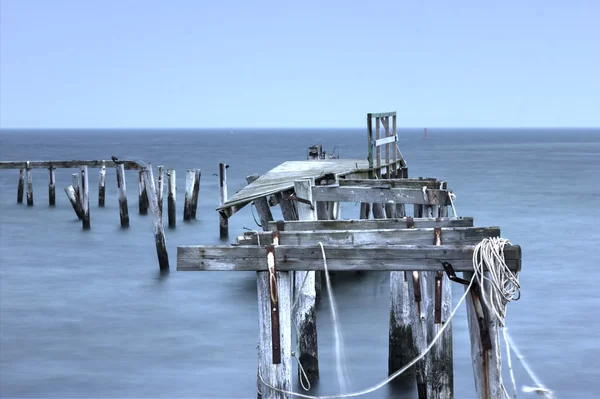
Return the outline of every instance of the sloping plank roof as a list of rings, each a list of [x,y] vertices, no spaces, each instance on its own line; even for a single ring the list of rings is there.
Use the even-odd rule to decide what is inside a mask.
[[[218,211],[225,210],[231,215],[250,202],[258,198],[288,190],[294,187],[294,181],[309,178],[318,178],[325,175],[350,173],[370,168],[367,160],[351,159],[328,159],[326,160],[294,161],[288,161],[279,165],[239,191],[229,199],[221,206],[217,208]]]

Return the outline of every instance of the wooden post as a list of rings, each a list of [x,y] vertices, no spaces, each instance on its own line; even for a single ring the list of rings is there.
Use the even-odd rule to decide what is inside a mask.
[[[48,170],[49,170],[49,184],[48,188],[49,198],[49,206],[55,206],[56,201],[55,196],[55,170],[51,165]]]
[[[164,182],[164,168],[161,164],[157,168],[157,192],[156,190],[157,198],[158,210],[160,214],[162,222],[163,204]]]
[[[144,182],[143,175],[144,171],[139,171],[138,177],[139,195],[139,214],[142,215],[146,215],[148,211],[148,196],[145,183]]]
[[[296,356],[302,365],[308,379],[312,383],[319,379],[318,348],[315,307],[316,303],[315,271],[296,271],[294,274],[295,287],[294,291],[297,298],[297,308],[295,314],[295,322],[297,326],[298,336],[298,352]],[[311,202],[312,206],[301,202],[297,203],[298,220],[316,220],[316,215],[314,209],[316,203],[312,199],[312,188],[313,182],[307,179],[295,181],[294,186],[297,197],[305,199]],[[298,379],[304,378],[300,370],[298,370]]]
[[[371,204],[367,202],[362,202],[364,203],[361,203],[359,218],[360,219],[369,219],[370,215],[370,212]]]
[[[201,177],[201,170],[196,168],[194,178],[194,183],[192,196],[191,211],[191,217],[192,219],[196,219],[197,210],[199,198],[200,181]]]
[[[260,226],[264,231],[268,231],[268,222],[273,221],[273,217],[266,197],[262,197],[253,201],[256,210],[260,221]],[[246,178],[248,185],[259,178],[258,173],[248,176]]]
[[[172,169],[167,169],[168,191],[168,196],[167,200],[168,204],[168,224],[169,228],[176,228],[176,170]]]
[[[329,202],[325,201],[317,201],[316,204],[317,216],[319,220],[330,220],[331,218],[330,210],[329,206]],[[322,185],[327,185],[327,181],[323,180],[319,183]],[[306,198],[298,193],[296,188],[296,195],[302,198]],[[300,208],[298,205],[298,213],[299,219],[300,217]],[[310,197],[312,198],[312,191]],[[313,220],[312,218],[307,220]]]
[[[27,161],[26,173],[27,183],[27,190],[26,194],[27,200],[27,206],[32,206],[34,205],[33,198],[33,188],[31,171],[30,167],[30,163],[31,162]]]
[[[183,221],[190,221],[192,217],[193,190],[195,183],[195,170],[191,169],[186,169],[186,183],[184,203],[184,212]]]
[[[471,344],[471,353],[477,398],[490,399],[503,397],[502,383],[501,351],[499,339],[498,322],[495,315],[491,314],[484,302],[480,285],[475,281],[466,300],[467,317]],[[470,281],[473,277],[473,272],[463,272],[463,279]],[[489,292],[490,280],[484,280],[484,292]],[[483,274],[487,279],[491,278],[488,271]]]
[[[160,271],[165,272],[169,271],[169,262],[163,225],[158,206],[158,202],[151,163],[142,171],[144,183],[148,197],[148,203],[153,219],[152,223]]]
[[[227,183],[226,170],[228,167],[228,165],[224,163],[219,163],[219,188],[220,198],[219,196],[221,206],[226,202],[227,198]],[[219,213],[220,217],[220,237],[224,238],[228,237],[228,219],[223,213]]]
[[[84,230],[89,230],[91,227],[90,220],[89,197],[88,172],[88,167],[83,165],[80,169],[81,178],[80,195],[82,210],[83,214],[82,221],[82,226]]]
[[[376,219],[384,219],[386,218],[385,211],[383,204],[379,203],[373,203],[372,206],[373,218]]]
[[[104,207],[105,205],[105,199],[106,177],[106,167],[105,162],[103,162],[99,173],[99,185],[98,206],[100,207]]]
[[[19,172],[19,176],[17,194],[17,201],[18,205],[23,203],[24,185],[25,176],[24,173],[24,169],[20,169]]]
[[[128,205],[127,200],[126,188],[125,171],[123,164],[117,164],[116,169],[117,182],[119,195],[118,198],[119,205],[120,223],[121,227],[124,228],[129,227]]]
[[[64,189],[67,196],[79,220],[83,219],[83,211],[81,207],[81,204],[78,198],[79,195],[72,185],[70,185]]]

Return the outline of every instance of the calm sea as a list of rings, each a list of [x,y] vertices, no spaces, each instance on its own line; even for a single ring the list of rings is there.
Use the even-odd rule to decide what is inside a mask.
[[[108,170],[106,208],[97,208],[97,169],[91,173],[91,231],[83,232],[62,189],[70,184],[72,171],[57,170],[57,206],[47,207],[47,170],[33,171],[35,207],[16,204],[17,171],[0,169],[0,396],[31,398],[255,398],[258,331],[255,274],[239,272],[175,272],[177,245],[218,244],[218,162],[227,162],[230,194],[243,187],[247,174],[262,174],[286,160],[305,160],[307,147],[317,142],[347,158],[366,157],[365,129],[314,130],[233,130],[57,131],[1,131],[0,136],[0,160],[109,159],[112,154],[122,159],[142,160],[178,170],[178,227],[166,233],[172,271],[166,278],[159,275],[149,216],[138,216],[136,173],[127,172],[131,228],[122,231],[119,224],[115,170]],[[600,317],[600,269],[598,213],[600,202],[600,129],[549,130],[429,129],[427,141],[420,130],[401,130],[401,149],[409,165],[409,175],[445,179],[457,195],[456,208],[459,216],[473,216],[477,226],[502,226],[502,236],[523,247],[522,298],[508,305],[507,324],[516,342],[541,379],[562,398],[600,398]],[[389,288],[385,272],[337,279],[334,286],[352,391],[367,387],[387,377],[387,357]],[[464,306],[453,321],[456,398],[475,398]],[[331,315],[326,305],[318,309],[321,381],[313,393],[337,394]],[[186,168],[202,169],[198,221],[182,223],[184,180]],[[250,209],[243,209],[230,220],[231,242],[247,228],[256,228]],[[371,398],[415,398],[415,390],[386,387],[367,396]],[[517,386],[533,385],[526,372],[513,355]],[[349,206],[342,217],[356,218],[355,209]],[[458,300],[462,287],[456,286],[454,299]],[[520,392],[518,397],[534,397]]]

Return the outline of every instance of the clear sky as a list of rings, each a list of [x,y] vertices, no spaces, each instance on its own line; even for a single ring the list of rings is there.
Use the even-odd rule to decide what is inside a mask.
[[[409,127],[565,127],[599,127],[600,123],[600,0],[525,0],[485,1],[322,0],[284,1],[243,0],[0,0],[0,127],[364,127],[366,112],[398,111],[398,126]]]

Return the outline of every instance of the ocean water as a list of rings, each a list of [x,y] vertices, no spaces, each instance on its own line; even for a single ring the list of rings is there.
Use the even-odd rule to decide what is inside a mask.
[[[243,187],[246,175],[267,171],[286,160],[305,160],[307,147],[320,142],[328,152],[336,148],[341,157],[364,158],[367,154],[365,129],[174,130],[0,131],[0,160],[109,159],[112,154],[122,159],[137,159],[177,170],[178,198],[178,227],[165,230],[172,271],[167,277],[159,274],[149,216],[138,216],[136,172],[127,172],[131,228],[120,229],[114,169],[107,172],[106,208],[97,208],[97,170],[91,170],[91,231],[83,231],[62,189],[70,184],[72,171],[57,170],[57,206],[47,207],[47,170],[33,170],[35,207],[16,204],[17,170],[0,170],[0,397],[13,398],[255,398],[258,330],[255,273],[236,272],[175,272],[177,246],[222,243],[218,236],[218,180],[218,162],[228,162],[229,194]],[[447,180],[457,196],[456,207],[459,216],[473,216],[477,226],[501,226],[502,236],[523,247],[522,298],[508,305],[507,324],[514,339],[540,378],[560,398],[600,398],[600,343],[599,336],[600,272],[598,213],[600,202],[600,129],[429,129],[427,141],[420,129],[400,129],[400,147],[407,161],[411,177],[426,176]],[[337,278],[334,284],[351,391],[366,388],[387,377],[389,283],[385,272]],[[331,313],[324,302],[317,311],[321,379],[312,394],[338,394]],[[475,398],[465,310],[463,305],[453,321],[456,398]],[[185,169],[200,168],[202,173],[197,221],[182,223]],[[230,242],[246,228],[257,228],[248,207],[230,219]],[[374,398],[416,398],[415,387],[385,387],[365,397]],[[514,355],[513,365],[518,387],[533,384]],[[350,204],[341,211],[344,218],[356,218],[358,213]],[[463,287],[454,286],[454,302],[458,300]],[[536,397],[519,392],[518,398]]]

